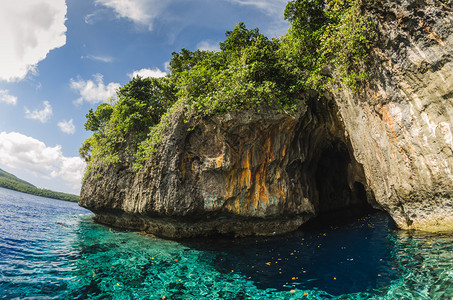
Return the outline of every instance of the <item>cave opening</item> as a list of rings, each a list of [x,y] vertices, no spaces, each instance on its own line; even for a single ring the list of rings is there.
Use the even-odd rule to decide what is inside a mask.
[[[314,177],[317,194],[316,209],[317,216],[312,222],[321,222],[326,225],[340,223],[361,217],[376,210],[370,204],[375,202],[372,194],[367,192],[366,188],[363,183],[354,180],[358,168],[353,167],[354,163],[347,146],[343,141],[337,140],[327,144],[320,153],[314,167]]]

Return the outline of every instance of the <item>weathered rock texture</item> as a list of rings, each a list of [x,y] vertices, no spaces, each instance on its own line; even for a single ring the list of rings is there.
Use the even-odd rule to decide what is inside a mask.
[[[386,0],[368,10],[378,27],[378,43],[371,56],[368,82],[355,93],[340,85],[337,92],[320,99],[314,94],[305,94],[303,108],[293,117],[270,110],[234,112],[195,123],[185,123],[182,111],[175,112],[170,129],[165,133],[163,141],[155,156],[136,174],[128,164],[105,167],[96,164],[84,183],[79,204],[95,212],[98,222],[174,238],[216,234],[245,235],[292,231],[317,214],[366,204],[386,210],[401,228],[435,231],[453,230],[453,139],[451,130],[453,113],[453,1],[418,0],[396,1]]]
[[[113,166],[105,169],[100,165],[91,173],[83,186],[80,204],[95,212],[99,222],[148,232],[167,237],[188,237],[198,235],[229,234],[234,235],[269,234],[294,230],[319,212],[342,209],[367,202],[366,182],[362,168],[354,159],[334,102],[312,99],[314,95],[307,95],[308,105],[294,117],[272,111],[259,113],[250,111],[234,112],[205,120],[196,125],[184,122],[185,118],[183,112],[176,112],[173,116],[173,121],[155,158],[150,160],[137,175],[127,166]],[[368,189],[370,201],[373,197]]]
[[[378,46],[374,50],[369,69],[370,75],[368,84],[357,94],[352,94],[345,89],[333,96],[338,106],[353,147],[355,157],[364,167],[368,187],[372,189],[379,204],[387,210],[400,228],[432,231],[453,230],[453,142],[452,138],[453,112],[453,1],[449,0],[405,1],[384,1],[371,12],[379,32]]]

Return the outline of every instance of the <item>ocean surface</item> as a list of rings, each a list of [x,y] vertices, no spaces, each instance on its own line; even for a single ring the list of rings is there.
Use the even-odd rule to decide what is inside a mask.
[[[91,213],[73,203],[33,196],[0,188],[0,299],[372,299],[453,299],[453,234],[425,234],[396,230],[386,214],[379,213],[333,226],[305,230],[289,235],[269,238],[227,239],[177,242],[164,240],[138,233],[126,232],[93,223]]]

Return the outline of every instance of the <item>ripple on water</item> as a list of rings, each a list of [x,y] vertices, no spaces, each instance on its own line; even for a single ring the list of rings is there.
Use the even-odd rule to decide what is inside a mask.
[[[128,299],[160,299],[164,296],[170,299],[383,299],[450,299],[453,295],[453,278],[452,267],[453,235],[411,233],[393,229],[390,220],[383,214],[377,214],[335,227],[300,232],[286,236],[262,239],[220,240],[173,242],[134,233],[119,231],[92,223],[90,213],[75,204],[20,194],[0,189],[0,264],[0,298],[66,299],[105,298]]]

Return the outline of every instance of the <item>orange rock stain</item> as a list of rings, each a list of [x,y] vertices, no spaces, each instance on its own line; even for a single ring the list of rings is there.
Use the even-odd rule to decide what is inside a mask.
[[[275,204],[286,198],[286,192],[283,184],[279,183],[274,194],[270,192],[266,184],[266,178],[269,164],[279,158],[280,154],[286,155],[286,150],[288,146],[286,143],[276,151],[281,153],[275,153],[274,148],[275,142],[273,138],[276,134],[269,130],[262,139],[263,143],[257,142],[252,148],[245,151],[237,150],[240,155],[239,168],[235,168],[228,174],[226,198],[232,199],[226,207],[229,211],[236,213],[246,213],[257,210],[261,208],[266,208],[270,205]],[[281,179],[282,175],[279,169],[275,175],[277,179]],[[261,153],[260,158],[253,157],[253,153]],[[292,130],[285,125],[284,130]],[[256,136],[257,141],[261,140]]]
[[[289,139],[282,141],[281,132],[293,132],[295,125],[294,119],[289,118],[278,126],[271,128],[261,128],[261,130],[256,130],[247,138],[241,138],[230,152],[231,157],[228,159],[234,163],[232,170],[223,172],[224,184],[224,195],[220,195],[225,201],[223,208],[233,213],[242,214],[249,214],[255,212],[260,209],[265,209],[272,205],[276,205],[281,201],[286,199],[286,186],[283,177],[282,171],[277,168],[272,168],[272,172],[277,172],[273,174],[277,180],[277,182],[270,191],[266,183],[267,172],[269,172],[269,165],[277,160],[281,160],[286,156],[289,145]],[[181,172],[184,179],[187,176],[188,168],[193,169],[192,160],[189,154],[182,160],[181,167]],[[225,157],[222,155],[215,158],[215,165],[221,173]],[[253,143],[245,143],[242,141],[253,141]],[[275,140],[276,136],[280,140]]]

